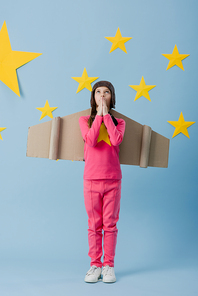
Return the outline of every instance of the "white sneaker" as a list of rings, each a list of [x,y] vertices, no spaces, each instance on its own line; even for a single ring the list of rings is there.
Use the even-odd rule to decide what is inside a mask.
[[[109,267],[111,266],[107,265],[103,267],[102,276],[103,274],[103,282],[108,283],[112,283],[116,282],[116,278],[114,270],[114,267]]]
[[[91,265],[91,267],[86,274],[84,281],[87,282],[92,283],[96,282],[100,279],[101,275],[101,268],[93,265],[92,267]]]

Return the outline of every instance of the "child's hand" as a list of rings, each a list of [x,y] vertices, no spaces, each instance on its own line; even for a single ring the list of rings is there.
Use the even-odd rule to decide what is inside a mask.
[[[101,98],[99,105],[97,109],[97,115],[102,116],[103,116],[103,99]]]
[[[103,103],[103,116],[108,114],[108,107],[105,99],[104,98],[102,99]]]

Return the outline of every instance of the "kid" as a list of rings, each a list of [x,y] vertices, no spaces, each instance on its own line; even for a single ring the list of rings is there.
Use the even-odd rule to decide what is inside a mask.
[[[119,159],[119,146],[123,139],[125,128],[125,121],[122,119],[114,118],[110,113],[111,108],[115,108],[115,93],[113,85],[107,81],[99,81],[93,87],[91,94],[91,116],[81,116],[79,120],[80,127],[84,142],[84,157],[85,161],[84,176],[84,198],[85,206],[88,217],[88,228],[89,255],[91,259],[91,267],[85,277],[85,282],[97,282],[103,274],[103,282],[107,282],[112,283],[116,281],[114,270],[114,261],[117,238],[117,229],[116,224],[119,218],[121,191],[121,180],[122,176]],[[102,265],[101,259],[103,254],[102,245],[102,237],[103,241],[104,256]],[[103,265],[103,270],[101,271]]]

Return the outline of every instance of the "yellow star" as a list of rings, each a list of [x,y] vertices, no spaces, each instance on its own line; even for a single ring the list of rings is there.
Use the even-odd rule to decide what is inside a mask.
[[[118,27],[115,37],[104,37],[108,40],[113,43],[109,53],[110,53],[116,49],[119,48],[125,52],[126,54],[127,52],[125,46],[125,44],[123,43],[125,43],[131,39],[133,38],[131,37],[122,37],[119,27]]]
[[[46,106],[39,108],[35,108],[42,112],[42,114],[40,118],[40,120],[46,116],[50,116],[48,117],[53,118],[52,112],[59,107],[50,107],[47,99],[45,105]]]
[[[36,53],[17,51],[13,51],[11,47],[11,46],[7,29],[6,22],[4,22],[0,32],[0,80],[5,84],[14,92],[19,96],[21,96],[20,95],[17,76],[16,69],[17,69],[32,60],[41,55],[41,53]]]
[[[191,126],[191,125],[195,123],[196,122],[189,122],[185,121],[183,115],[181,111],[181,113],[178,121],[166,121],[175,127],[175,130],[173,135],[172,138],[179,134],[180,133],[182,133],[189,138],[190,138],[188,133],[187,128]]]
[[[191,54],[179,54],[179,52],[177,46],[175,45],[174,49],[172,53],[173,54],[161,54],[164,56],[168,59],[169,59],[169,63],[167,69],[165,70],[167,70],[174,66],[175,65],[182,69],[184,72],[184,66],[183,68],[182,60],[189,56]]]
[[[73,79],[79,83],[79,85],[76,93],[77,93],[83,89],[86,88],[90,91],[92,91],[92,88],[91,83],[100,77],[88,77],[88,75],[86,69],[87,68],[84,68],[83,73],[81,77],[72,77],[72,79]]]
[[[134,100],[135,101],[142,96],[149,100],[150,101],[151,101],[148,91],[149,91],[155,87],[157,85],[146,85],[145,83],[143,75],[142,77],[139,85],[129,85],[131,88],[137,91],[136,96]]]
[[[109,141],[109,136],[106,128],[103,122],[102,123],[100,127],[99,135],[97,141],[98,142],[102,141],[102,140],[107,143],[107,144],[111,146],[110,139]]]
[[[1,128],[0,126],[0,139],[3,140],[2,135],[1,137],[1,132],[7,128]]]

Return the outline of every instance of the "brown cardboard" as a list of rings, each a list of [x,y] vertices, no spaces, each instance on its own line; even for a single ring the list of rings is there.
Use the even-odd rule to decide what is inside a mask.
[[[148,167],[150,151],[150,146],[151,140],[152,130],[149,126],[145,125],[143,126],[142,135],[142,140],[140,156],[140,167],[146,168],[147,167]]]
[[[50,140],[49,155],[49,159],[57,159],[58,157],[59,138],[60,136],[60,123],[61,119],[60,117],[56,117],[52,119],[51,131]]]
[[[38,157],[54,159],[61,159],[83,161],[84,155],[84,144],[79,125],[79,117],[89,115],[91,110],[89,109],[66,116],[54,118],[50,121],[30,127],[28,131],[27,152],[27,156],[32,157]],[[150,127],[142,125],[114,110],[110,111],[115,117],[124,119],[126,123],[125,135],[123,141],[120,146],[120,153],[119,155],[121,164],[136,165],[143,167],[151,166],[156,167],[168,167],[169,140],[156,132],[152,131]]]

